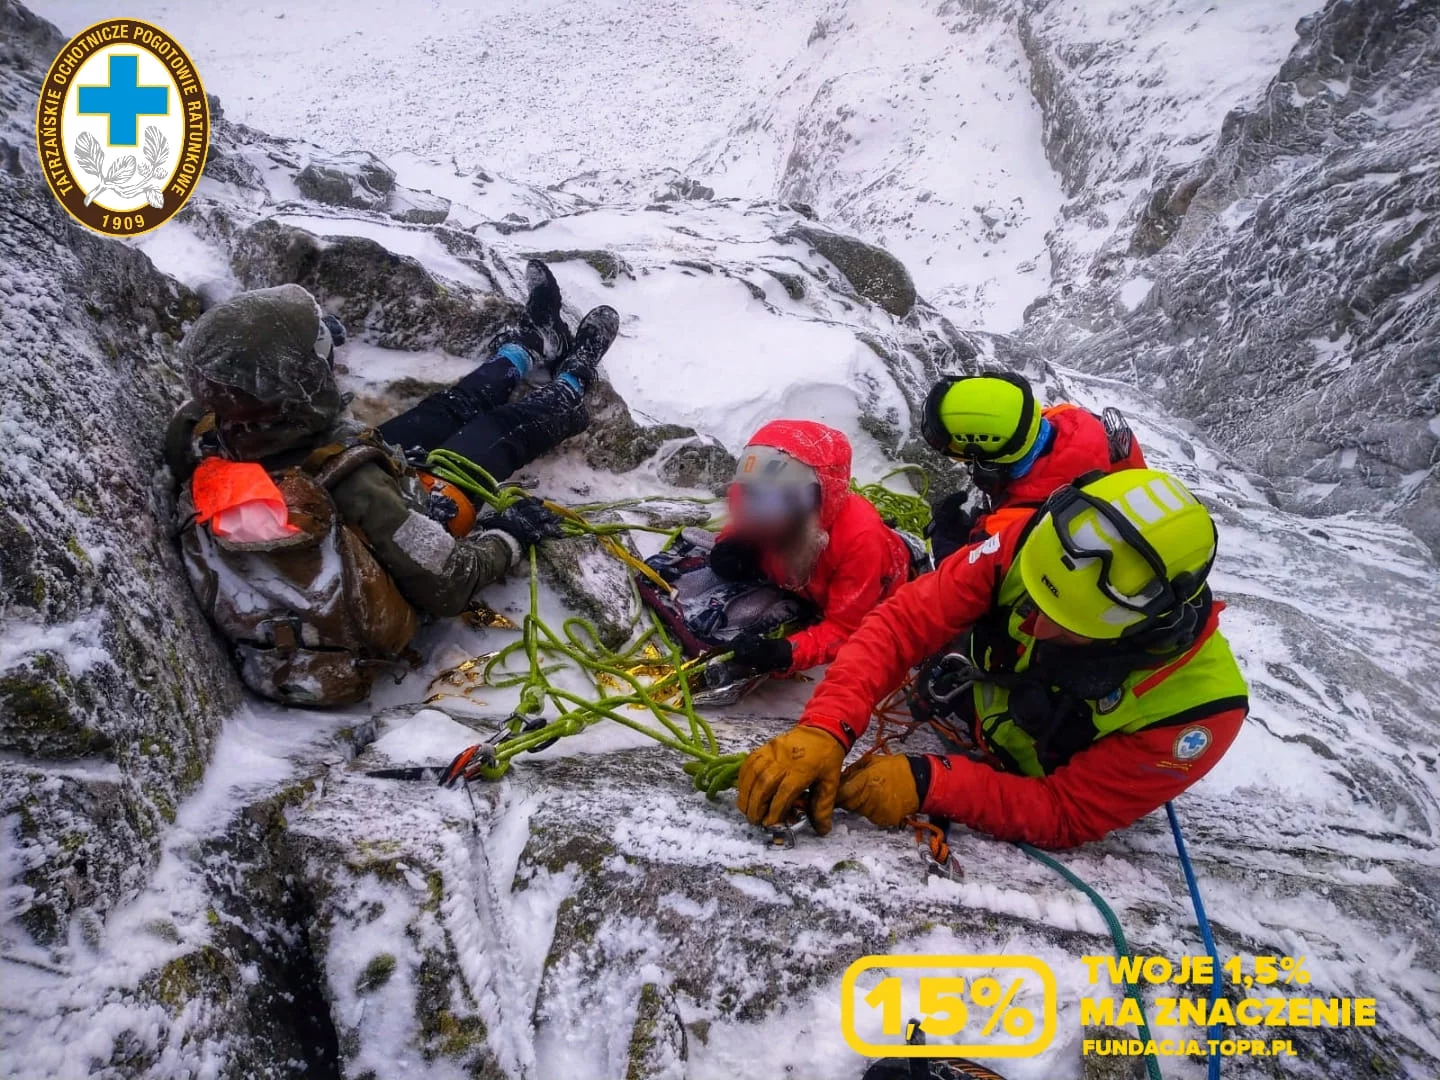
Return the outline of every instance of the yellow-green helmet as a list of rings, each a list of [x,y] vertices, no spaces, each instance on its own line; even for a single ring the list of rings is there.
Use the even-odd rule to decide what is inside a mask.
[[[1093,639],[1118,639],[1171,623],[1184,615],[1187,603],[1200,593],[1216,554],[1217,531],[1207,510],[1181,482],[1164,472],[1141,469],[1123,471],[1060,489],[1048,500],[1019,550],[1019,567],[1025,589],[1042,613],[1066,630]]]
[[[1028,381],[1018,375],[996,372],[973,376],[945,378],[935,385],[928,394],[923,410],[922,433],[930,445],[939,452],[993,465],[1005,465],[1021,460],[1034,446],[1041,428],[1041,411]]]

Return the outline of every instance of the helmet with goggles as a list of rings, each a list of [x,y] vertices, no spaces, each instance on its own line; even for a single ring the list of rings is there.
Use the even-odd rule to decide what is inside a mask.
[[[1029,382],[1019,375],[997,372],[974,376],[950,377],[941,380],[930,391],[923,406],[922,435],[937,452],[964,459],[983,467],[998,467],[1021,461],[1034,447],[1041,430],[1041,410]]]
[[[1123,471],[1061,488],[1048,500],[1019,550],[1018,561],[1023,584],[1040,611],[1063,629],[1094,640],[1127,638],[1177,622],[1202,589],[1216,553],[1217,533],[1208,511],[1184,485],[1166,473],[1144,469]]]

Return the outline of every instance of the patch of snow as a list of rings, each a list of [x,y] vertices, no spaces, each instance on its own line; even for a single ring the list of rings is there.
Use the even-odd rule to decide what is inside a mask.
[[[1127,311],[1135,311],[1149,295],[1154,285],[1152,280],[1143,276],[1137,276],[1126,282],[1121,288],[1118,295],[1121,303]]]

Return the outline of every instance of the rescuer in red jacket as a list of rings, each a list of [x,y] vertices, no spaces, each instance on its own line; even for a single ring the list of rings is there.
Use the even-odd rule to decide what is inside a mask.
[[[1215,529],[1207,511],[1177,479],[1152,470],[1130,470],[1061,489],[1027,522],[1014,522],[907,585],[871,615],[842,649],[795,727],[749,754],[739,774],[739,807],[754,823],[775,824],[808,792],[813,825],[824,835],[836,804],[890,827],[919,812],[959,822],[1001,838],[1060,848],[1095,840],[1138,819],[1194,784],[1216,764],[1237,735],[1248,708],[1245,682],[1217,623],[1221,608],[1204,583],[1215,553]],[[953,755],[865,755],[841,776],[843,758],[866,729],[874,706],[902,682],[911,665],[948,644],[971,665],[971,682],[964,687],[973,750]]]
[[[894,593],[909,577],[911,554],[908,546],[867,500],[849,490],[852,451],[846,435],[826,425],[806,420],[777,420],[762,426],[743,451],[728,495],[732,520],[711,552],[711,570],[730,581],[764,578],[811,601],[821,613],[818,622],[785,638],[745,637],[734,644],[735,660],[758,671],[785,673],[828,663],[875,605]]]
[[[966,510],[969,492],[957,492],[934,506],[930,537],[935,560],[939,564],[957,549],[998,529],[1004,521],[1026,518],[1057,489],[1085,474],[1146,467],[1143,454],[1118,409],[1106,409],[1103,418],[1070,403],[1041,407],[1028,381],[1015,373],[991,372],[973,376],[943,378],[930,391],[923,407],[922,434],[934,450],[966,463],[972,483],[986,496],[987,504],[978,511]]]

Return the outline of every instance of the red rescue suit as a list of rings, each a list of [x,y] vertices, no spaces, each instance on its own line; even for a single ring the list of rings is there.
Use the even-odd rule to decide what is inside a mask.
[[[994,509],[976,520],[973,537],[995,532],[1011,522],[1028,520],[1030,513],[1058,489],[1089,473],[1098,472],[1108,473],[1147,467],[1138,441],[1131,439],[1129,454],[1117,460],[1113,458],[1109,438],[1102,420],[1090,411],[1070,403],[1062,403],[1042,410],[1042,416],[1053,428],[1049,449],[1038,456],[1024,476],[1006,481],[992,497]]]
[[[1059,848],[1095,840],[1142,817],[1194,784],[1218,762],[1238,734],[1247,710],[1243,697],[1216,701],[1199,700],[1169,721],[1131,733],[1117,731],[1097,738],[1045,776],[1016,775],[963,755],[932,756],[930,784],[921,811],[956,821],[1003,839]],[[874,706],[901,683],[914,663],[937,652],[991,611],[1028,522],[1011,522],[985,541],[960,550],[937,569],[912,581],[871,614],[840,651],[798,722],[825,730],[850,748],[867,727]],[[1218,602],[1198,640],[1184,656],[1156,662],[1133,692],[1142,693],[1173,675],[1218,629]],[[977,724],[977,744],[985,745]],[[1187,742],[1177,741],[1200,728]]]

